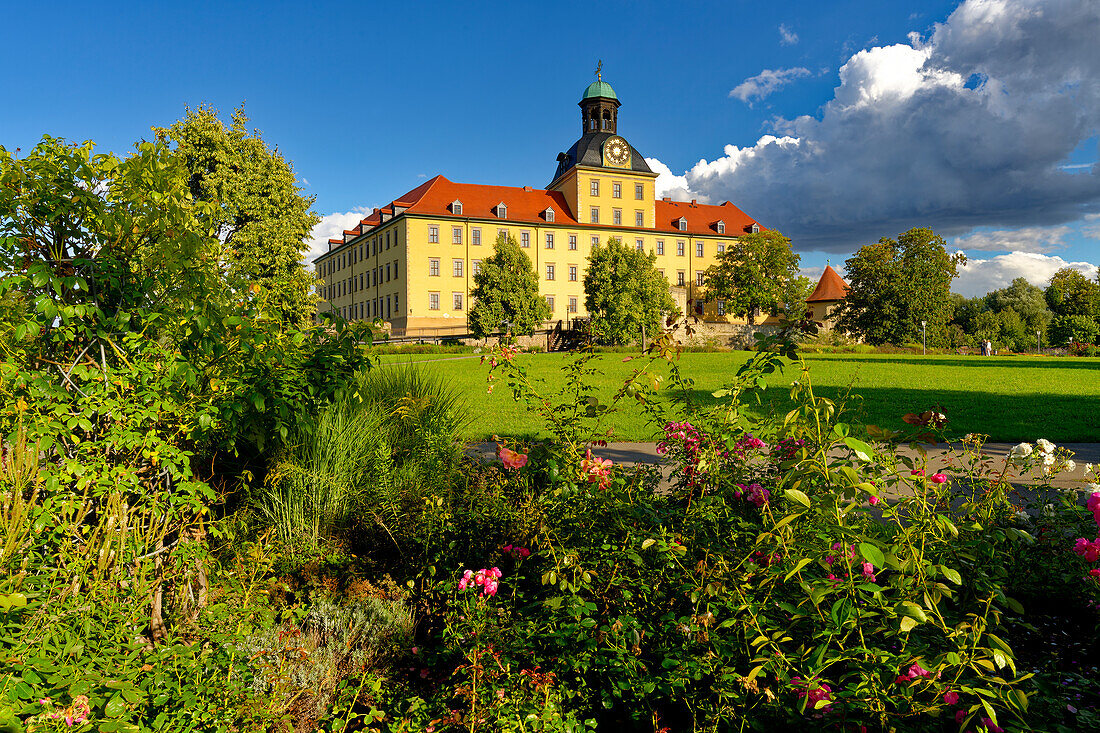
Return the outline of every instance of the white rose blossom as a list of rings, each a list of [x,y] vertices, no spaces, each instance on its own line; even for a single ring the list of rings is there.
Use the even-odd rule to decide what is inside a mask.
[[[1009,459],[1015,461],[1020,461],[1030,456],[1034,452],[1031,443],[1023,442],[1013,447],[1009,454]]]
[[[1074,472],[1076,468],[1076,462],[1068,458],[1064,463],[1064,470],[1070,472]]]
[[[1048,440],[1040,438],[1036,441],[1036,445],[1041,453],[1047,454],[1051,453],[1055,450],[1056,446]]]

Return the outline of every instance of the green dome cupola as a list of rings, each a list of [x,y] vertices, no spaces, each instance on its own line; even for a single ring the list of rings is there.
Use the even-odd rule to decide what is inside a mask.
[[[582,101],[597,98],[606,98],[618,101],[618,98],[610,84],[600,80],[592,83],[587,87],[582,97]]]
[[[602,61],[597,68],[597,81],[591,83],[586,89],[579,104],[582,110],[582,134],[601,133],[616,133],[617,121],[617,110],[621,103],[610,84],[603,81],[600,72]]]

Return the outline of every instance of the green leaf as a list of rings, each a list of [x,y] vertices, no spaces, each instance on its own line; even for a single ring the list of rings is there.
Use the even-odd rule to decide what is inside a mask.
[[[114,718],[121,717],[126,710],[126,703],[120,694],[116,694],[108,701],[105,707],[104,712],[107,717]]]
[[[895,612],[901,615],[909,617],[919,622],[923,622],[927,621],[927,617],[923,609],[916,604],[910,601],[901,601],[895,608]]]
[[[646,538],[641,544],[641,549],[645,550],[655,544],[656,540],[652,538]]]
[[[874,450],[872,446],[862,441],[852,437],[845,437],[843,441],[847,447],[851,449],[859,460],[864,462],[868,462],[872,460],[874,456]]]
[[[784,581],[789,580],[804,567],[812,562],[812,558],[803,558],[798,561],[792,570],[785,575]]]
[[[802,491],[795,489],[785,489],[785,496],[789,499],[802,505],[808,508],[811,506],[809,497]]]
[[[943,565],[938,566],[941,573],[950,581],[956,585],[962,585],[962,580],[961,575],[955,570]]]
[[[863,542],[858,545],[861,555],[870,563],[875,567],[880,569],[885,567],[885,560],[883,554],[879,548],[867,542]]]
[[[900,624],[900,628],[903,633],[907,633],[911,631],[918,623],[916,620],[910,617],[902,617]]]

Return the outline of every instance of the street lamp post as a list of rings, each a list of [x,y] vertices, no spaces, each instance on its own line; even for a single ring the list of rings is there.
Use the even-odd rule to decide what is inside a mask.
[[[1041,353],[1041,340],[1040,335],[1041,333],[1038,329],[1036,332],[1037,353]]]
[[[922,320],[921,322],[922,330],[922,340],[923,354],[926,355],[926,321]]]

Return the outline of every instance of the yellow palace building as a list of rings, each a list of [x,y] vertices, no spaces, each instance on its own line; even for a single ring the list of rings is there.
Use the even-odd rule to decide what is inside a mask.
[[[703,275],[728,244],[744,233],[759,231],[759,224],[731,203],[708,205],[656,197],[654,174],[641,154],[617,133],[618,98],[611,86],[600,79],[587,87],[581,100],[582,135],[566,152],[558,154],[556,172],[547,189],[456,183],[438,175],[372,213],[338,239],[329,239],[329,251],[314,260],[320,285],[321,311],[332,310],[348,320],[386,320],[397,335],[416,329],[463,330],[475,274],[501,232],[513,237],[528,254],[539,276],[540,291],[550,305],[554,322],[585,316],[583,281],[587,255],[596,243],[614,238],[656,255],[656,267],[665,275],[682,310],[702,292]],[[706,321],[728,321],[722,301],[693,305]]]

